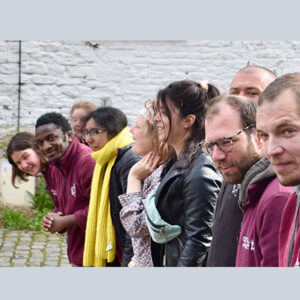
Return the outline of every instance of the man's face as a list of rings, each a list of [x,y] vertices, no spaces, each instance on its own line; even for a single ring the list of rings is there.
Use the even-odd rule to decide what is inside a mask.
[[[300,120],[299,103],[297,106],[295,94],[290,90],[285,90],[275,98],[273,102],[266,101],[262,105],[258,107],[257,114],[257,128],[259,133],[264,141],[264,145],[265,153],[274,167],[277,176],[280,183],[287,186],[297,185],[300,184]]]
[[[233,184],[241,183],[246,173],[252,165],[258,161],[261,156],[256,137],[249,137],[245,131],[233,138],[233,148],[229,153],[222,152],[215,144],[210,154],[216,166],[220,171],[226,183]],[[212,143],[221,138],[233,136],[238,132],[243,129],[242,127],[239,113],[226,103],[220,102],[221,108],[218,114],[205,120],[205,127],[206,133],[205,140]]]
[[[258,100],[259,96],[264,90],[274,79],[266,72],[261,70],[251,72],[241,72],[237,73],[233,79],[230,87],[229,94],[233,95],[242,96],[250,98],[254,100]]]
[[[36,137],[39,148],[49,161],[54,161],[60,159],[66,151],[73,137],[72,132],[70,132],[63,134],[62,130],[57,125],[53,123],[43,125],[39,126],[36,130]]]

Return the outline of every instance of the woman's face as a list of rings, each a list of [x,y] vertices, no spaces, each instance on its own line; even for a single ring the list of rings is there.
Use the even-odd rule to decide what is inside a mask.
[[[84,119],[87,115],[87,113],[83,108],[79,108],[74,110],[71,117],[71,125],[74,132],[77,137],[81,140],[83,140],[82,132],[84,124]]]
[[[19,169],[23,172],[30,175],[35,176],[41,171],[41,160],[40,156],[36,151],[31,148],[15,151],[11,154],[11,157],[14,162],[18,168]]]
[[[132,149],[134,153],[140,156],[144,156],[150,152],[151,151],[153,151],[153,139],[152,135],[148,133],[148,131],[145,117],[143,115],[139,115],[137,118],[136,123],[130,130],[130,131],[133,135],[133,139],[136,141],[133,143]]]
[[[171,125],[165,110],[160,101],[159,104],[159,112],[155,115],[154,120],[157,126],[159,139],[164,142],[166,142],[170,145],[174,146],[179,143],[181,143],[186,137],[185,120],[180,116],[179,111],[171,102],[172,101],[167,100],[167,105],[170,111],[171,118],[172,124],[172,128],[170,128]]]
[[[104,147],[106,143],[110,140],[107,133],[104,128],[96,124],[93,118],[92,118],[86,123],[85,130],[88,134],[84,137],[86,142],[93,151],[97,151]]]

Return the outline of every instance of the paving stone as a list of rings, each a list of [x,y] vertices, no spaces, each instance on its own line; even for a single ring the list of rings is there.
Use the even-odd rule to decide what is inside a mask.
[[[28,257],[28,253],[27,255],[25,254],[15,254],[14,258],[15,256],[15,259],[27,259]]]
[[[48,262],[45,262],[45,267],[57,267],[57,262],[53,262],[52,261]]]
[[[26,263],[26,259],[20,259],[22,258],[18,259],[14,259],[11,261],[15,264],[19,264],[18,265],[22,264],[25,265]]]
[[[4,257],[0,257],[0,261],[1,263],[4,262],[9,262],[10,260],[10,256],[2,256]]]
[[[58,265],[62,267],[70,267],[70,265],[67,256],[66,235],[54,235],[35,232],[15,231],[9,231],[4,229],[0,229],[0,267],[10,267],[11,265],[10,261],[13,257],[12,261],[14,266],[23,267],[31,266],[34,267],[40,267],[40,264],[51,267],[55,267]],[[6,240],[2,240],[6,234]]]

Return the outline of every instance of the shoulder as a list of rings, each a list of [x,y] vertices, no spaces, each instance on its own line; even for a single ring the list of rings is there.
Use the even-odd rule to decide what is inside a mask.
[[[221,181],[221,176],[219,172],[217,170],[210,156],[202,152],[201,152],[191,165],[186,171],[187,176],[185,177],[190,180],[195,179],[199,180],[199,179],[204,177],[207,178],[211,178],[212,180],[216,179]]]
[[[291,195],[293,191],[293,187],[289,187],[281,185],[278,180],[276,176],[268,185],[262,195],[260,201],[260,205],[264,211],[265,210],[272,209],[273,213],[277,210],[283,210],[283,209]]]
[[[118,151],[116,160],[115,165],[122,167],[127,166],[131,166],[137,162],[139,159],[140,161],[140,157],[133,153],[132,148],[131,150],[132,146],[130,145],[122,148],[119,148]]]

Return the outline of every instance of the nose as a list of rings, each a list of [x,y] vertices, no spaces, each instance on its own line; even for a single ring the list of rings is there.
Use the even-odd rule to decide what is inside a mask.
[[[226,157],[226,153],[220,150],[217,146],[218,145],[213,145],[213,151],[211,153],[211,157],[214,162],[216,162],[224,160]]]
[[[22,160],[20,164],[21,171],[22,169],[24,171],[27,167],[28,165],[26,161],[24,160]]]
[[[279,155],[283,153],[283,148],[281,145],[279,140],[270,136],[268,140],[264,142],[264,148],[265,154],[267,157],[271,157]]]
[[[49,150],[52,146],[50,142],[49,144],[49,142],[45,140],[41,145],[40,143],[40,147],[39,145],[41,151],[43,152],[47,152],[47,150]]]
[[[130,131],[133,135],[134,130],[134,126],[133,125],[130,129]]]
[[[90,144],[92,140],[90,133],[89,135],[88,133],[85,137],[85,142],[90,145]]]
[[[153,118],[155,122],[157,122],[161,120],[160,115],[160,114],[161,113],[157,112],[154,117],[155,118]]]

